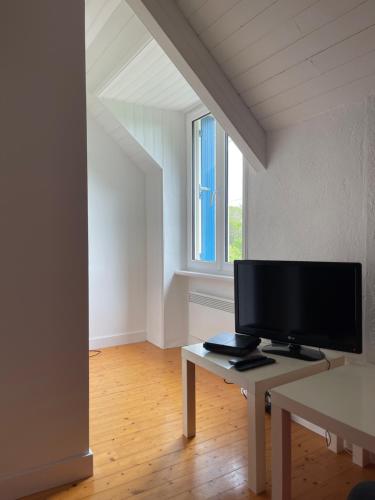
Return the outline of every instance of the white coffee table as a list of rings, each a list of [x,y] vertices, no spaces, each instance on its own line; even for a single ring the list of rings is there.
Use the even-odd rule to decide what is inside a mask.
[[[375,452],[375,365],[357,365],[349,364],[338,368],[276,388],[271,391],[272,399],[272,496],[273,500],[289,500],[291,496],[291,451],[290,418],[291,412],[329,431],[353,444],[353,461],[363,467],[366,463],[366,456],[369,451]]]
[[[237,372],[228,361],[234,356],[227,356],[208,352],[201,343],[181,348],[182,360],[183,400],[184,409],[183,414],[184,421],[183,428],[184,435],[189,438],[194,436],[196,432],[195,377],[195,364],[224,379],[246,389],[248,393],[249,439],[248,482],[250,490],[257,494],[265,490],[266,463],[265,458],[265,428],[264,411],[265,403],[264,399],[266,391],[274,387],[306,377],[327,370],[328,364],[326,360],[310,362],[274,355],[266,355],[275,358],[276,363],[243,372]],[[331,364],[331,369],[344,364],[345,358],[342,353],[324,350],[325,353]],[[266,343],[264,341],[260,347]]]

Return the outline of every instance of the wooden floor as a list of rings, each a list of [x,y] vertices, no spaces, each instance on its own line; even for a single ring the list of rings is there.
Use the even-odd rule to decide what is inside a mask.
[[[95,475],[90,479],[52,492],[34,495],[29,499],[80,499],[117,500],[133,497],[140,499],[214,499],[229,500],[251,498],[270,498],[270,443],[269,436],[270,418],[266,416],[268,480],[267,493],[258,497],[249,493],[246,484],[247,440],[246,403],[236,386],[226,384],[220,379],[200,369],[197,373],[197,436],[189,441],[182,437],[182,425],[180,359],[179,349],[161,350],[147,343],[104,349],[100,355],[90,358],[91,416],[90,442],[94,455]],[[351,464],[351,457],[346,453],[336,456],[327,450],[324,439],[298,425],[293,423],[293,498],[302,500],[345,499],[352,486],[363,479],[375,479],[375,466],[363,470]]]

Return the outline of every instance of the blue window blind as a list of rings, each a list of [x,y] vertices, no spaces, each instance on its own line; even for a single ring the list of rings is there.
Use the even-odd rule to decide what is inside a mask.
[[[201,250],[200,259],[206,261],[215,261],[215,208],[216,204],[215,189],[215,119],[211,116],[206,116],[201,119],[201,182],[200,186],[201,212]]]

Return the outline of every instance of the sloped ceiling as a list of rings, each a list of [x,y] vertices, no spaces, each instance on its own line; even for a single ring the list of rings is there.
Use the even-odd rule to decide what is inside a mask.
[[[199,102],[199,98],[168,58],[159,46],[154,40],[150,40],[148,44],[127,64],[116,78],[100,93],[100,97],[114,99],[129,103],[140,104],[151,107],[175,110],[185,110],[191,108]]]
[[[113,98],[127,102],[165,109],[184,111],[189,108],[200,103],[198,97],[164,53],[156,43],[142,23],[137,18],[124,0],[86,0],[86,67],[87,89],[93,95],[106,98]]]
[[[116,117],[108,104],[114,101],[176,111],[185,111],[200,103],[199,98],[153,39],[147,30],[130,9],[125,0],[86,0],[86,70],[87,104],[88,111],[122,148],[128,157],[146,173],[160,168],[159,164],[155,161]]]
[[[310,118],[337,106],[361,99],[375,92],[375,0],[167,0],[176,3],[187,21],[207,48],[258,121],[267,130],[288,126]],[[149,33],[124,0],[86,0],[87,89],[91,95],[120,99],[124,101],[167,109],[186,110],[198,103],[198,97],[157,45]]]
[[[176,2],[190,25],[217,62],[241,97],[264,128],[269,130],[290,125],[310,118],[331,108],[361,99],[375,92],[375,0],[171,0]]]

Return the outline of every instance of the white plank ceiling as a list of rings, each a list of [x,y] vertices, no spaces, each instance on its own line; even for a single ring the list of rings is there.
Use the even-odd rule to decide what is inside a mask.
[[[375,0],[175,0],[188,22],[219,64],[232,84],[263,127],[268,130],[286,126],[305,120],[328,109],[360,99],[375,92]]]
[[[156,42],[151,40],[146,47],[142,50],[127,64],[116,78],[101,92],[100,97],[109,98],[152,107],[175,110],[184,110],[190,108],[199,102],[199,98]]]
[[[90,95],[108,98],[164,109],[184,111],[199,103],[199,98],[183,78],[176,68],[153,39],[150,34],[128,6],[125,0],[86,0],[86,68],[87,88]]]

